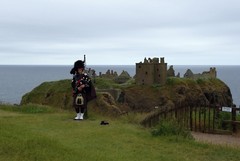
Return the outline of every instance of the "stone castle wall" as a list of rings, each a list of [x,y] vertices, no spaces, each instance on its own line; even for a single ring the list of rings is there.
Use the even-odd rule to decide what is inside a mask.
[[[141,61],[140,63],[136,63],[136,75],[135,79],[137,84],[142,85],[162,84],[165,84],[167,75],[167,63],[164,62],[164,58],[161,58],[161,60],[159,63],[159,58],[148,59],[148,61],[145,57],[143,64]]]
[[[217,72],[215,67],[212,68],[211,67],[209,71],[205,71],[201,73],[194,74],[189,68],[184,75],[185,78],[199,79],[204,78],[202,79],[217,78]]]
[[[169,70],[167,70],[167,63],[164,62],[164,58],[160,58],[160,62],[158,58],[149,59],[151,58],[146,59],[145,57],[144,62],[136,63],[136,74],[135,78],[136,84],[141,85],[147,85],[158,84],[163,85],[165,84],[168,77],[176,77],[175,74],[175,70],[174,72],[173,66],[170,66]],[[202,78],[207,78],[205,79],[213,78],[217,78],[217,72],[215,67],[209,69],[209,71],[205,71],[201,73],[195,74],[189,69],[188,69],[184,75],[185,78],[197,79]],[[180,77],[180,73],[178,73],[177,77]]]

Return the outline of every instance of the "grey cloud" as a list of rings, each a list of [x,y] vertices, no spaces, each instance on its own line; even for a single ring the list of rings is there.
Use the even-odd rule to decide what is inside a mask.
[[[187,57],[192,60],[211,54],[210,58],[218,56],[214,53],[224,54],[231,52],[233,54],[239,53],[240,22],[239,13],[240,1],[234,0],[213,0],[209,1],[205,0],[201,1],[189,0],[184,1],[172,0],[167,1],[159,0],[143,0],[135,1],[119,0],[115,1],[107,0],[90,0],[86,1],[80,0],[38,0],[34,1],[30,0],[2,0],[0,3],[0,14],[5,16],[0,16],[0,57],[6,57],[5,54],[12,54],[41,55],[55,58],[57,55],[65,57],[66,53],[73,53],[62,63],[72,63],[73,58],[77,57],[77,54],[85,52],[92,58],[101,56],[107,59],[111,59],[110,54],[115,54],[114,59],[121,59],[124,54],[128,55],[131,54],[137,57],[152,56],[166,55],[171,59],[177,56],[181,59],[181,57]],[[94,59],[91,64],[99,63]],[[217,62],[209,60],[205,63]],[[223,63],[220,59],[218,63]],[[0,64],[3,63],[0,59]],[[129,63],[131,61],[124,61]]]

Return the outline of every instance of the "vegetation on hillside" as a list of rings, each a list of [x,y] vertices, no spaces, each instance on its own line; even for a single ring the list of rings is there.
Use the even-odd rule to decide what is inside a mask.
[[[97,91],[97,99],[90,102],[88,107],[96,112],[106,116],[118,117],[122,115],[133,113],[139,113],[144,114],[138,119],[138,123],[142,122],[142,120],[149,121],[153,120],[146,120],[147,113],[156,111],[154,107],[163,108],[175,108],[180,105],[189,106],[206,106],[210,104],[215,104],[220,103],[224,105],[231,105],[232,101],[231,92],[224,82],[218,79],[199,79],[195,80],[186,78],[181,78],[171,77],[167,79],[166,85],[162,86],[160,85],[144,86],[135,84],[134,79],[129,79],[126,83],[120,84],[115,83],[114,79],[97,77],[97,78],[93,80],[94,85]],[[21,105],[25,105],[31,103],[54,107],[58,109],[71,110],[72,112],[72,103],[71,80],[59,80],[61,81],[45,82],[43,83],[22,97]]]
[[[48,160],[55,161],[96,161],[94,160],[103,161],[151,161],[155,160],[170,161],[186,160],[197,161],[222,161],[227,160],[238,161],[240,158],[239,149],[223,146],[200,143],[193,140],[176,135],[175,124],[164,123],[155,129],[145,129],[138,125],[128,122],[133,122],[133,117],[122,116],[116,119],[100,115],[90,109],[89,114],[89,119],[82,121],[74,121],[72,118],[74,114],[72,112],[41,105],[32,105],[18,106],[0,105],[0,160],[9,161],[33,161],[31,160],[42,161]],[[109,125],[100,125],[101,120],[109,121]],[[159,131],[164,130],[164,135]]]
[[[72,97],[70,84],[72,80],[65,80],[50,82],[45,82],[22,97],[21,105],[17,106],[9,105],[0,105],[0,160],[8,161],[26,161],[31,160],[42,161],[49,160],[54,161],[83,160],[116,161],[120,160],[133,161],[143,161],[161,160],[165,161],[184,160],[198,161],[203,160],[209,161],[232,160],[239,160],[240,156],[235,154],[240,153],[239,149],[229,147],[198,143],[191,137],[191,133],[174,120],[166,120],[152,128],[145,128],[139,125],[139,122],[145,118],[147,114],[145,107],[154,107],[156,102],[161,106],[167,103],[176,101],[180,99],[184,100],[188,97],[196,97],[196,93],[203,91],[208,92],[212,90],[225,98],[228,96],[226,85],[219,80],[195,80],[175,78],[169,78],[165,86],[154,85],[150,86],[139,86],[135,84],[133,79],[123,84],[116,84],[112,79],[102,78],[96,78],[94,84],[98,92],[98,97],[89,103],[88,114],[88,119],[83,121],[73,121],[74,111],[71,106]],[[126,103],[118,102],[113,95],[121,94],[124,91]],[[99,123],[104,120],[110,123],[104,126]]]

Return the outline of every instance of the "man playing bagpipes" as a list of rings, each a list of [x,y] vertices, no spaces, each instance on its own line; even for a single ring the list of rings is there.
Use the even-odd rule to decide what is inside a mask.
[[[91,79],[84,71],[85,67],[84,62],[85,61],[79,60],[74,63],[74,66],[70,72],[73,76],[72,83],[71,83],[73,94],[73,107],[74,107],[77,114],[77,116],[73,119],[78,120],[83,120],[84,116],[85,111],[86,113],[87,107],[87,103],[91,100],[95,98],[96,98],[96,94],[95,89],[91,81]]]

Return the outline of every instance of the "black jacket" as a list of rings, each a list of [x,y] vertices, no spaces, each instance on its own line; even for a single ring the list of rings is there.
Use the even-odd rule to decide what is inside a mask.
[[[71,85],[73,90],[73,96],[75,96],[80,93],[85,94],[86,94],[87,101],[89,101],[95,98],[96,98],[96,92],[94,87],[89,76],[85,73],[83,74],[78,74],[74,75],[72,81]],[[81,86],[81,85],[85,85],[85,86],[82,91],[77,90],[79,89],[77,88]]]

